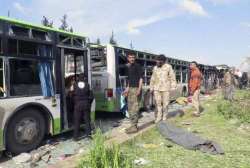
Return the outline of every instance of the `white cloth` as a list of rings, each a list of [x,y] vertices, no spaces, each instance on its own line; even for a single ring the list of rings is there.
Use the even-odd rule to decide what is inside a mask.
[[[81,90],[82,89],[85,87],[85,83],[83,82],[78,82],[78,86]]]

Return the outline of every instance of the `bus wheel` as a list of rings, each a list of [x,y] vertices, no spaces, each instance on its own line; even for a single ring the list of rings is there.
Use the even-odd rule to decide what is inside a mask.
[[[42,114],[36,109],[32,108],[27,108],[29,109],[24,109],[18,112],[10,121],[7,127],[6,136],[6,141],[7,145],[6,146],[7,150],[15,154],[18,154],[23,152],[27,152],[38,147],[41,143],[44,137],[46,129],[45,120]]]

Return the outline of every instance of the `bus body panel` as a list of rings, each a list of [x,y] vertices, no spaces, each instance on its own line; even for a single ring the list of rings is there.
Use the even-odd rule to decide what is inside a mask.
[[[119,47],[108,44],[106,47],[106,61],[107,59],[106,68],[108,70],[98,70],[92,71],[92,77],[93,89],[95,94],[96,102],[96,111],[115,112],[120,112],[122,107],[121,106],[121,96],[122,90],[124,86],[124,82],[126,81],[126,76],[120,76],[119,71],[120,66],[119,61],[120,54],[124,54],[124,51],[129,49]],[[170,91],[170,100],[174,100],[179,97],[184,95],[183,94],[184,87],[187,92],[187,72],[182,69],[187,69],[186,65],[185,68],[180,68],[179,72],[181,76],[176,89]],[[144,107],[145,102],[144,102],[146,94],[148,98],[149,84],[149,79],[144,80],[144,84],[142,90],[142,96],[141,107]],[[142,65],[145,69],[145,61],[149,61],[150,58],[153,59],[153,53],[148,59],[149,53],[139,52],[140,54],[145,53],[141,57],[138,53],[137,57],[143,62]],[[106,95],[104,90],[108,88],[113,90],[113,97],[108,99]],[[119,54],[119,49],[124,50]],[[148,69],[145,70],[145,76],[147,73]],[[151,94],[149,100],[152,100],[152,96]],[[151,101],[150,105],[155,102]],[[184,72],[185,74],[185,81],[184,78]],[[174,71],[176,69],[173,67]]]
[[[21,107],[28,108],[30,104],[31,105],[33,106],[34,105],[46,107],[51,114],[49,115],[54,117],[50,120],[54,122],[48,124],[53,127],[49,128],[49,133],[53,134],[57,134],[60,133],[61,129],[60,118],[60,100],[59,96],[56,96],[56,100],[57,104],[54,108],[52,105],[51,99],[45,99],[41,96],[33,96],[35,97],[30,97],[12,98],[0,99],[0,122],[1,126],[0,137],[1,138],[0,142],[3,150],[5,148],[4,145],[4,130],[7,126],[9,119],[19,110],[23,108]]]
[[[89,84],[91,88],[91,84],[90,52],[86,43],[86,37],[67,32],[62,30],[58,30],[42,26],[38,26],[21,21],[8,18],[4,18],[0,16],[0,66],[0,87],[2,87],[4,92],[0,93],[0,150],[5,148],[4,145],[6,145],[4,141],[5,128],[7,128],[8,120],[17,113],[14,113],[25,106],[32,105],[32,106],[36,105],[44,108],[50,116],[51,121],[48,129],[48,132],[54,135],[70,130],[66,125],[71,122],[65,116],[74,112],[67,109],[67,102],[63,98],[66,94],[65,82],[67,73],[66,68],[72,65],[65,61],[65,57],[73,57],[73,68],[69,67],[75,77],[78,73],[78,69],[84,70],[80,72],[87,75]],[[48,95],[40,96],[44,93],[30,93],[12,94],[11,90],[14,84],[11,80],[20,80],[14,83],[17,84],[27,84],[27,87],[34,82],[37,88],[42,83],[41,76],[46,76],[45,71],[41,72],[37,71],[38,63],[51,62],[53,63],[51,71],[49,74],[52,79],[47,86],[52,85],[48,88],[53,88],[53,93]],[[94,122],[95,118],[95,100],[94,100],[91,107],[91,121]],[[18,74],[16,78],[11,75],[16,73],[12,70],[18,70],[19,67],[19,72],[25,72],[21,74],[29,74],[24,77],[29,77],[33,80],[27,78],[22,79],[22,75]],[[53,107],[51,98],[48,99],[43,97],[53,97],[56,93],[56,107]],[[31,62],[24,64],[19,62],[19,60]],[[25,92],[26,86],[19,89]],[[47,70],[49,66],[44,64],[44,66]],[[21,95],[17,97],[16,95]]]
[[[116,88],[116,66],[115,51],[113,46],[109,44],[107,46],[107,60],[108,64],[107,65],[108,81],[108,88]],[[115,94],[115,89],[113,89],[113,94],[115,99],[116,92]]]
[[[96,102],[96,111],[103,111],[110,112],[114,112],[114,108],[115,110],[118,106],[117,105],[117,99],[113,97],[111,98],[107,98],[107,95],[106,97],[105,92],[109,85],[109,79],[107,71],[102,71],[104,72],[92,72],[92,85],[94,93],[94,95]],[[118,108],[117,110],[119,110]]]

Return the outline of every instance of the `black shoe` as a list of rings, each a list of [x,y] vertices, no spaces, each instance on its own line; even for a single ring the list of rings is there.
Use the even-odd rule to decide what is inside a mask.
[[[92,134],[87,134],[83,136],[82,135],[82,139],[86,139],[91,140],[93,139],[91,135]]]
[[[82,139],[82,138],[78,136],[79,137],[73,137],[73,141],[77,142],[78,141]]]
[[[138,131],[138,130],[137,126],[132,126],[130,127],[125,130],[126,134],[131,134],[139,132]]]
[[[200,113],[193,113],[192,116],[195,117],[200,117]]]

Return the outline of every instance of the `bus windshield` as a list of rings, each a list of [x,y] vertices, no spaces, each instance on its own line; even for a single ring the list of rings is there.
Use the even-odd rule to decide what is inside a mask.
[[[72,54],[65,55],[65,75],[66,77],[77,74],[84,73],[84,57],[82,55],[76,56],[72,53]]]
[[[92,48],[90,52],[91,58],[91,66],[93,71],[101,71],[106,70],[107,62],[106,57],[105,48],[101,48],[102,47],[98,48]]]

